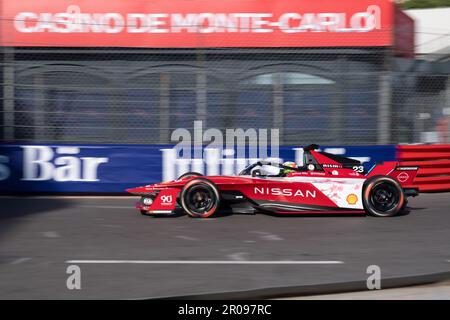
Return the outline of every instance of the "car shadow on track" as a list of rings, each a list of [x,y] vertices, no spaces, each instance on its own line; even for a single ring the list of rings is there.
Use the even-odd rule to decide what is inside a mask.
[[[154,218],[152,219],[171,219],[183,217],[188,217],[194,219],[203,219],[199,217],[192,217],[185,213],[181,210],[177,210],[174,214],[166,215],[151,215],[147,214],[143,216]],[[246,213],[239,213],[223,212],[219,212],[214,214],[212,217],[215,218],[223,218],[234,215],[250,215]]]
[[[344,214],[340,213],[330,214],[313,213],[309,214],[302,213],[298,214],[294,213],[286,214],[279,214],[267,211],[260,211],[253,213],[241,213],[225,211],[220,212],[216,213],[211,218],[224,218],[239,215],[243,216],[254,215],[263,215],[270,216],[276,218],[284,218],[282,219],[291,218],[334,218],[338,217],[347,218],[355,218],[357,217],[362,218],[371,217],[370,215],[364,214]],[[150,217],[156,219],[168,219],[179,218],[185,216],[194,219],[203,219],[199,217],[192,217],[182,211],[183,210],[178,209],[174,214],[168,215],[145,215],[146,217]],[[409,215],[413,211],[420,210],[424,210],[427,208],[417,208],[405,207],[407,208],[391,218],[401,217]]]
[[[39,214],[43,214],[47,212],[61,209],[70,206],[70,202],[65,199],[54,197],[56,198],[40,198],[25,196],[18,196],[14,197],[6,197],[0,198],[0,235],[15,225],[21,222],[23,217]]]

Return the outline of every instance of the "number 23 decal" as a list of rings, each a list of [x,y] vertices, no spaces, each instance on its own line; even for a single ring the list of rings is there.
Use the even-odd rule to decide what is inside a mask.
[[[352,168],[355,172],[359,173],[363,173],[364,171],[364,167],[362,166],[353,166],[353,168]]]

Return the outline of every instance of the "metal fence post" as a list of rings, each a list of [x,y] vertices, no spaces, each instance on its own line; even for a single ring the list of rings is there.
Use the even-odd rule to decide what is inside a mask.
[[[13,141],[15,136],[15,129],[14,124],[15,120],[14,91],[14,48],[10,47],[4,47],[3,50],[4,55],[3,56],[3,66],[4,64],[3,71],[3,113],[3,135],[5,141]]]
[[[391,72],[387,71],[380,75],[379,80],[379,91],[377,123],[377,144],[387,144],[391,142],[391,106],[392,84],[392,77]]]
[[[283,86],[282,80],[281,73],[277,73],[274,89],[274,97],[273,104],[274,102],[273,115],[273,128],[279,128],[279,144],[282,144],[284,139],[283,120],[284,111]]]
[[[207,122],[206,124],[207,118],[207,77],[205,69],[203,68],[206,58],[204,53],[198,52],[196,55],[197,61],[200,68],[197,73],[196,82],[196,120],[200,120],[203,121],[203,127],[207,127]]]
[[[160,78],[160,133],[159,137],[160,143],[168,143],[170,139],[170,118],[169,114],[170,102],[169,98],[170,96],[170,77],[168,73],[161,73]]]
[[[45,127],[45,122],[46,114],[45,116],[46,104],[45,96],[46,94],[44,85],[44,81],[42,73],[34,75],[35,94],[37,99],[35,104],[36,108],[35,111],[34,122],[35,128],[34,137],[36,141],[40,141],[45,140],[46,136]]]
[[[345,55],[340,55],[336,60],[339,70],[339,79],[335,84],[337,92],[334,98],[336,103],[332,106],[330,114],[331,116],[330,122],[331,128],[331,137],[330,141],[335,144],[340,144],[345,138],[346,133],[345,118],[347,111],[348,106],[346,94],[347,83],[348,65],[348,57]]]

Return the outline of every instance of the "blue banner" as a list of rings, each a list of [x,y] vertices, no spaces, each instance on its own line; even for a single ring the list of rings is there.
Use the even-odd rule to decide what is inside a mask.
[[[211,175],[220,174],[232,174],[236,173],[255,158],[248,159],[249,149],[245,150],[245,157],[240,157],[238,150],[226,150],[202,148],[199,153],[194,152],[186,158],[181,156],[177,150],[173,149],[173,145],[53,145],[49,144],[29,145],[11,145],[0,145],[0,193],[7,193],[122,193],[126,188],[174,179],[183,173],[189,171],[195,171]],[[367,169],[377,162],[396,160],[396,146],[331,146],[320,148],[325,151],[361,160]],[[277,157],[284,161],[302,161],[302,151],[300,147],[283,146],[279,148],[279,153]]]

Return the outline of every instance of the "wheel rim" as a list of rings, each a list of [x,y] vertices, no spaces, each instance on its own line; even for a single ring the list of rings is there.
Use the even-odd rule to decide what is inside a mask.
[[[193,213],[199,215],[203,215],[207,213],[215,206],[216,198],[212,190],[206,186],[200,185],[195,185],[188,189],[186,196],[186,204],[188,209]]]
[[[371,203],[376,210],[382,212],[387,212],[395,208],[398,204],[400,200],[400,193],[396,187],[389,183],[381,183],[374,186],[371,193],[370,199]]]

